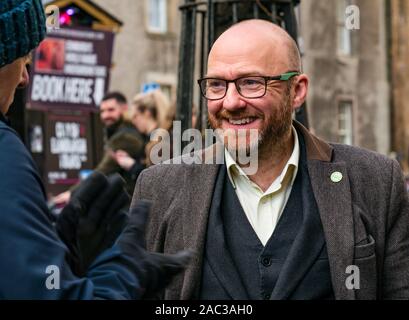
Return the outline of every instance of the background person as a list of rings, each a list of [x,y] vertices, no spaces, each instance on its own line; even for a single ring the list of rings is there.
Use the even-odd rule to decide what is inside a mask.
[[[157,129],[162,129],[167,131],[171,131],[175,113],[174,105],[171,105],[167,98],[161,90],[155,90],[147,93],[142,93],[135,96],[133,100],[130,112],[132,122],[139,132],[143,134],[145,138],[144,155],[144,159],[142,162],[143,166],[131,155],[125,150],[119,149],[111,155],[116,159],[117,163],[129,173],[135,181],[143,169],[152,165],[150,157],[151,150],[157,142],[157,137],[151,134]],[[172,144],[170,140],[168,144]]]

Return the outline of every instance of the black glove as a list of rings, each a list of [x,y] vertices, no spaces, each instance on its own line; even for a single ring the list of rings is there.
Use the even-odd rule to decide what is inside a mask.
[[[169,254],[151,253],[145,250],[145,231],[147,219],[149,213],[150,205],[147,201],[139,201],[130,211],[130,216],[127,226],[118,240],[118,244],[125,254],[134,259],[135,263],[135,271],[138,275],[142,286],[145,290],[144,297],[151,297],[167,286],[174,276],[184,270],[193,256],[193,252],[189,250],[181,251],[175,254]]]
[[[95,172],[87,179],[74,191],[70,201],[57,218],[56,227],[58,233],[69,249],[70,253],[67,259],[74,273],[80,277],[85,275],[89,267],[98,255],[103,251],[111,247],[125,226],[128,218],[127,213],[124,209],[129,204],[129,197],[124,188],[124,180],[117,174],[113,175],[107,178],[100,172]]]

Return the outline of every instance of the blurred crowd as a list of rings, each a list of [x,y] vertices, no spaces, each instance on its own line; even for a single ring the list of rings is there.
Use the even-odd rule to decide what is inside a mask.
[[[110,176],[115,173],[119,173],[126,182],[126,188],[129,194],[132,195],[137,178],[142,170],[152,165],[149,155],[151,150],[155,144],[159,142],[159,138],[155,137],[155,132],[159,129],[171,131],[173,122],[176,114],[176,105],[159,89],[153,90],[137,94],[129,104],[123,93],[117,91],[109,92],[104,96],[100,105],[100,118],[104,128],[104,156],[94,170]],[[68,190],[56,196],[52,199],[53,205],[62,206],[69,202],[72,192],[78,186],[73,186]],[[195,124],[195,115],[194,111],[193,124]]]

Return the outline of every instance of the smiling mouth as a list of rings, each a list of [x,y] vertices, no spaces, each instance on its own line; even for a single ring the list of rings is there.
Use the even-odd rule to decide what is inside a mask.
[[[256,119],[257,118],[247,117],[249,118],[235,119],[225,119],[230,123],[228,124],[237,125],[244,125],[249,124],[255,121]]]

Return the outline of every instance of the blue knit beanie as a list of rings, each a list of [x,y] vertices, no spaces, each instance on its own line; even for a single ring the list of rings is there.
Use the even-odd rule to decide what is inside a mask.
[[[46,32],[45,17],[44,10],[42,6],[41,0],[0,0],[0,68],[11,63],[18,58],[26,56],[32,50],[38,46],[45,36]]]

